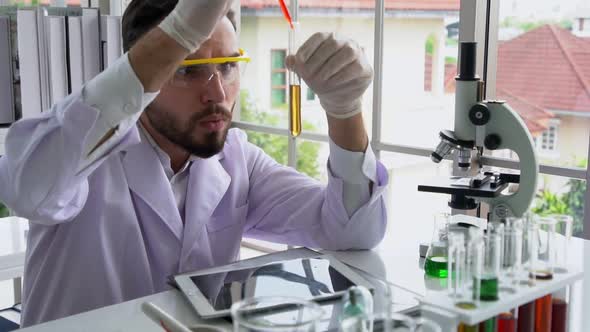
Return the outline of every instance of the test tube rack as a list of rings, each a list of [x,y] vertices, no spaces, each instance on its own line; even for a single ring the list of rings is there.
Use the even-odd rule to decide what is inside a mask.
[[[455,306],[455,303],[448,290],[427,290],[426,294],[420,301],[422,306],[432,307],[444,310],[449,314],[446,322],[440,322],[440,316],[436,319],[444,326],[443,331],[457,331],[457,326],[461,323],[469,325],[475,325],[497,316],[502,313],[509,312],[513,309],[547,295],[561,290],[583,278],[583,272],[569,269],[567,273],[554,273],[552,280],[535,280],[533,285],[529,285],[527,280],[516,285],[506,285],[500,284],[499,296],[499,300],[487,302],[485,301],[479,301],[477,308],[470,310],[462,309]],[[508,286],[513,290],[507,291]]]

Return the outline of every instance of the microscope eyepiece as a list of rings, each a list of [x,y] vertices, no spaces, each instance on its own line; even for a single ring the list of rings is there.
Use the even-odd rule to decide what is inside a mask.
[[[476,73],[477,47],[477,42],[460,42],[460,56],[459,71],[458,75],[457,80],[468,81],[473,81],[479,79]]]

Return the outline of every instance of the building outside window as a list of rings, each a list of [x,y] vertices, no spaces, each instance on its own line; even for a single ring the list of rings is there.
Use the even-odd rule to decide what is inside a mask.
[[[535,138],[536,148],[542,153],[555,153],[558,149],[557,145],[558,131],[559,126],[558,123],[553,123],[548,126],[548,129],[543,132],[539,137]]]
[[[271,50],[271,107],[276,108],[285,107],[287,103],[287,72],[285,64],[286,50],[282,49]]]

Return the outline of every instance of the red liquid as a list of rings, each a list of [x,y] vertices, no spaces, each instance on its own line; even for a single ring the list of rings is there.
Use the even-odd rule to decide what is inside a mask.
[[[533,332],[535,325],[535,302],[531,302],[518,308],[518,318],[517,323],[518,327],[517,332]]]
[[[552,295],[550,294],[535,300],[535,332],[551,332],[552,316]]]
[[[498,332],[515,332],[516,330],[516,320],[514,316],[510,313],[503,313],[498,316]]]
[[[564,300],[560,299],[553,299],[552,304],[552,309],[551,332],[566,332],[567,312],[567,304]]]

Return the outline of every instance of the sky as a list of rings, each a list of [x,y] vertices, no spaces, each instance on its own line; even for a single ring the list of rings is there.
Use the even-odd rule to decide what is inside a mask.
[[[500,0],[500,17],[502,19],[508,16],[515,16],[524,20],[540,20],[551,19],[560,20],[566,18],[570,18],[583,7],[590,8],[590,1],[586,0]]]

